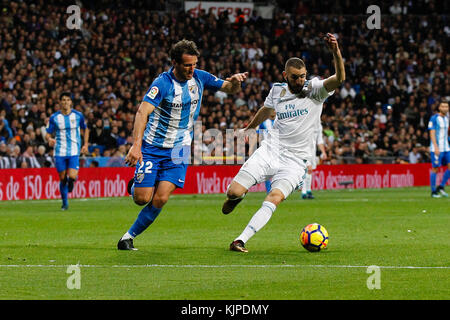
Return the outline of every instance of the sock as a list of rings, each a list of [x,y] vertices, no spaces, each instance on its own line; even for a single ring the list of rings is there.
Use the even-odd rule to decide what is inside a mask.
[[[271,182],[270,180],[266,180],[265,183],[266,192],[269,193],[271,189]]]
[[[307,173],[306,172],[305,180],[304,178],[302,189],[302,195],[306,195],[309,190],[310,193],[311,189],[311,175]]]
[[[121,240],[131,239],[135,239],[134,238],[131,234],[128,233],[130,232],[126,232],[122,237]]]
[[[305,182],[305,186],[306,192],[311,193],[312,176],[312,174],[308,174],[307,172]]]
[[[430,183],[432,192],[435,192],[436,190],[436,174],[435,172],[431,172],[430,175]]]
[[[60,181],[60,190],[62,201],[64,206],[67,206],[68,204],[68,188],[67,184],[66,184],[62,181]]]
[[[448,169],[447,169],[444,174],[443,178],[440,184],[441,187],[444,188],[447,182],[450,177],[450,170]]]
[[[257,232],[265,226],[270,219],[272,215],[276,208],[274,204],[268,201],[264,201],[261,207],[253,216],[244,230],[241,235],[234,240],[240,240],[245,243]]]
[[[133,225],[131,227],[128,231],[128,232],[133,238],[140,234],[150,226],[159,214],[161,212],[162,208],[157,208],[153,207],[152,203],[149,203],[142,209]]]
[[[68,192],[71,193],[73,191],[75,179],[69,177],[65,179],[67,179]]]

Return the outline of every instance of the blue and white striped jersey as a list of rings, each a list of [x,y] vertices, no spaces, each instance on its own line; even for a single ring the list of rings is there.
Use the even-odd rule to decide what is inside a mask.
[[[56,134],[56,142],[54,156],[77,156],[80,154],[82,141],[81,138],[80,129],[86,129],[85,118],[81,112],[72,109],[70,115],[63,115],[60,110],[51,115],[47,129],[47,133]]]
[[[180,82],[174,76],[173,67],[168,71],[160,74],[153,82],[143,99],[156,107],[149,117],[144,134],[143,139],[149,144],[157,147],[168,148],[190,145],[193,137],[193,130],[194,122],[198,117],[201,105],[202,95],[205,88],[209,90],[216,91],[220,89],[224,81],[203,70],[194,69],[194,74],[192,79],[186,81]]]
[[[267,119],[259,125],[257,132],[261,134],[262,134],[264,140],[267,137],[268,131],[272,129],[275,119],[269,119],[271,118]]]
[[[428,126],[428,130],[435,130],[436,141],[440,152],[450,152],[448,137],[449,124],[449,120],[448,116],[442,116],[439,114],[435,114],[430,118]],[[434,152],[435,150],[433,143],[430,138],[430,152]]]

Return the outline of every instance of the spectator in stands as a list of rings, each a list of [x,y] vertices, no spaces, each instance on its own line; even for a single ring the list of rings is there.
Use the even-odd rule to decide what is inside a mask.
[[[43,145],[39,145],[37,149],[37,153],[36,158],[40,166],[40,167],[45,168],[54,167],[53,158],[46,153],[46,147]]]
[[[383,28],[367,37],[364,28],[351,27],[360,25],[367,6],[363,1],[338,0],[332,3],[326,0],[317,2],[303,1],[294,6],[288,1],[279,1],[273,20],[265,20],[254,10],[245,24],[245,18],[235,30],[225,11],[216,17],[211,13],[202,13],[199,18],[191,18],[184,12],[156,12],[165,8],[162,1],[147,9],[137,21],[128,18],[134,14],[133,1],[119,7],[102,8],[101,14],[95,2],[84,8],[83,30],[69,32],[57,27],[65,24],[66,6],[52,2],[36,4],[32,7],[25,2],[7,1],[4,6],[8,14],[0,16],[3,27],[0,32],[0,117],[6,120],[10,130],[0,129],[0,139],[10,145],[10,138],[15,137],[24,150],[28,141],[36,141],[37,145],[43,144],[38,137],[45,137],[48,117],[59,108],[57,104],[58,96],[62,91],[74,91],[74,108],[83,112],[91,127],[106,116],[99,128],[100,132],[108,132],[108,126],[112,128],[112,121],[122,119],[125,137],[129,139],[137,105],[155,76],[167,69],[170,63],[166,53],[171,44],[182,38],[198,38],[202,56],[199,62],[219,76],[225,77],[242,70],[252,70],[238,105],[226,97],[218,97],[221,108],[228,104],[227,128],[243,127],[245,119],[233,118],[239,105],[247,105],[250,111],[263,104],[263,99],[274,82],[283,81],[279,72],[280,64],[288,56],[306,57],[312,66],[310,73],[326,77],[332,70],[332,60],[319,50],[319,39],[313,36],[323,29],[335,28],[340,38],[351,45],[345,47],[343,55],[353,57],[346,64],[353,80],[347,93],[348,84],[326,102],[324,113],[334,114],[333,105],[340,111],[334,118],[324,120],[323,126],[329,125],[335,135],[329,140],[340,139],[351,129],[345,124],[347,113],[361,111],[356,122],[361,125],[365,108],[373,117],[377,112],[376,101],[392,105],[392,111],[382,109],[387,119],[386,129],[392,122],[395,134],[402,127],[416,129],[417,144],[430,145],[426,126],[439,98],[450,94],[450,84],[448,76],[448,19],[441,13],[449,11],[449,1],[421,0],[408,2],[392,1],[383,13]],[[364,129],[372,132],[374,125],[382,130],[377,134],[381,142],[388,131],[383,129],[383,120],[375,122],[365,120]],[[203,117],[206,129],[220,127],[221,117],[214,117],[210,123]],[[51,22],[38,18],[43,10],[54,12]],[[205,91],[203,110],[209,115],[214,107],[206,103],[209,98]],[[27,128],[31,125],[36,135],[35,140]],[[143,42],[147,44],[136,47],[126,44]],[[90,145],[104,143],[91,138]],[[335,119],[339,125],[337,132],[332,124]],[[339,162],[340,157],[334,157],[332,161]],[[356,149],[349,154],[355,158]],[[154,30],[163,30],[160,36]],[[339,14],[338,23],[333,18]],[[393,149],[385,150],[393,155]],[[17,36],[26,34],[30,37]]]

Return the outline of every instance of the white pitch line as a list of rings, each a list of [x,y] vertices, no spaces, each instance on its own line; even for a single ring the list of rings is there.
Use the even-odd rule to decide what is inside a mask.
[[[88,265],[76,264],[77,266],[85,268],[306,268],[310,267],[315,268],[366,268],[377,265],[368,266],[338,265],[292,265],[288,264],[278,265],[161,265],[157,264],[141,265]],[[376,266],[382,269],[450,269],[450,266]],[[72,265],[0,265],[0,268],[65,268]]]

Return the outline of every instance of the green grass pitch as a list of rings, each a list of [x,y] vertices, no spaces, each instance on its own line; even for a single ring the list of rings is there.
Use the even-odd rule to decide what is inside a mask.
[[[220,210],[225,195],[173,195],[155,223],[134,241],[138,251],[131,252],[117,251],[116,246],[118,240],[134,221],[140,209],[128,198],[88,199],[71,199],[69,211],[60,212],[60,201],[30,201],[0,202],[0,299],[65,299],[228,300],[240,300],[367,299],[372,300],[399,299],[450,299],[450,203],[448,198],[431,199],[428,187],[415,188],[325,191],[315,191],[316,200],[300,200],[300,193],[296,192],[280,205],[267,225],[246,244],[250,252],[246,254],[228,251],[229,244],[241,232],[264,199],[264,193],[250,193],[230,215],[223,215]],[[320,223],[328,230],[330,239],[328,249],[318,253],[311,253],[302,248],[298,237],[303,226],[314,222]],[[68,266],[79,264],[80,289],[68,289],[67,282],[69,277]],[[379,266],[379,288],[369,289],[367,283],[374,283],[375,273],[368,273],[368,266]]]

